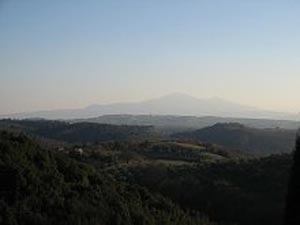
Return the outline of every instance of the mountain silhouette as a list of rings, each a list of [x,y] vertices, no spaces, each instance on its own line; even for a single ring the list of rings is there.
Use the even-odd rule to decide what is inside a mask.
[[[34,118],[57,119],[64,119],[87,118],[95,117],[103,115],[122,114],[128,114],[137,115],[141,114],[162,115],[174,115],[197,116],[210,116],[248,118],[262,118],[281,119],[298,120],[298,115],[286,113],[276,112],[259,109],[258,108],[234,103],[224,99],[216,97],[210,98],[198,98],[180,93],[174,93],[162,97],[140,102],[106,104],[95,104],[84,108],[76,109],[66,109],[42,111],[23,113],[19,113],[1,116],[3,118]]]

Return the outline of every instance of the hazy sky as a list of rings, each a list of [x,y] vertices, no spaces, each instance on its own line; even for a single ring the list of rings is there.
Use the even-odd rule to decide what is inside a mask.
[[[173,92],[182,92],[198,97],[218,96],[236,102],[268,109],[296,112],[300,112],[300,2],[296,0],[153,0],[71,0],[0,0],[0,113],[6,113],[44,109],[83,107],[90,104],[141,100],[159,96]]]

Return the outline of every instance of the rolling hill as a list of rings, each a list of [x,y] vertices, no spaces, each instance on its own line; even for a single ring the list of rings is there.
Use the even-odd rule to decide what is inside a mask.
[[[175,204],[161,195],[149,192],[147,188],[113,179],[112,175],[102,171],[97,171],[94,167],[69,158],[65,155],[43,149],[34,142],[23,135],[16,135],[5,132],[0,132],[0,223],[10,225],[64,225],[68,224],[79,225],[138,225],[142,224],[149,225],[183,225],[211,225],[208,219],[199,213],[191,215],[180,208]]]
[[[154,126],[162,130],[168,130],[171,132],[174,130],[182,130],[199,129],[207,127],[212,126],[217,123],[239,123],[249,127],[262,129],[265,128],[273,128],[292,129],[297,130],[300,126],[300,121],[284,120],[258,119],[216,117],[208,116],[203,117],[189,116],[160,115],[141,115],[119,114],[113,115],[105,115],[93,118],[83,119],[79,119],[69,120],[73,123],[82,122],[98,123],[102,124],[105,123],[117,125],[124,125],[147,126]]]
[[[180,138],[186,138],[206,142],[213,143],[224,146],[228,148],[238,149],[249,152],[249,153],[259,155],[265,155],[281,153],[286,152],[290,152],[293,150],[296,136],[296,130],[274,129],[260,129],[250,128],[240,124],[236,123],[230,123],[220,124],[220,123],[213,126],[194,131],[189,132],[185,132],[174,134],[173,137]]]
[[[18,132],[23,132],[27,134],[32,135],[45,139],[58,141],[75,144],[84,144],[101,142],[116,141],[124,141],[132,139],[137,139],[150,138],[155,135],[151,126],[127,126],[125,125],[121,126],[104,124],[86,123],[77,123],[73,124],[65,122],[60,121],[38,120],[0,120],[0,130],[8,130]]]

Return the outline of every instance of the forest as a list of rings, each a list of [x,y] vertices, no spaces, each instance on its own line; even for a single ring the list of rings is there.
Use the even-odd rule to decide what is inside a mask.
[[[55,121],[45,121],[1,120],[0,125],[0,224],[16,225],[43,224],[66,224],[141,225],[181,224],[200,225],[280,225],[297,214],[293,202],[297,193],[297,175],[292,175],[290,180],[290,172],[297,173],[297,168],[293,164],[293,145],[292,150],[277,154],[255,154],[242,148],[232,148],[222,144],[189,137],[176,137],[158,133],[153,127],[147,127],[80,123],[73,124]],[[265,131],[261,130],[261,136],[257,140],[264,140]],[[233,128],[245,128],[234,124]],[[224,130],[224,138],[229,136]],[[215,135],[220,137],[220,130]]]
[[[0,202],[0,223],[9,225],[24,224],[38,225],[49,224],[90,224],[118,224],[122,225],[141,224],[188,224],[192,225],[200,224],[207,225],[211,224],[206,217],[197,212],[192,213],[181,209],[175,204],[161,195],[149,192],[146,188],[136,185],[130,185],[115,178],[110,174],[99,171],[86,164],[57,153],[53,153],[42,149],[35,143],[23,135],[18,135],[2,132],[0,136],[0,177],[1,181]]]

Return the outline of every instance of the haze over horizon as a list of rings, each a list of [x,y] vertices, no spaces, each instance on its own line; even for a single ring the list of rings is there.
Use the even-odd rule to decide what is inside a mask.
[[[175,92],[183,93],[199,98],[210,98],[215,96],[237,103],[273,111],[299,113],[300,109],[300,31],[299,2],[294,0],[240,1],[236,0],[224,1],[168,1],[110,1],[106,0],[100,1],[11,1],[5,0],[0,2],[0,114],[59,109],[80,108],[95,104],[103,104],[119,102],[137,102],[163,96]]]
[[[0,113],[0,118],[23,119],[42,118],[44,119],[59,120],[86,119],[99,118],[103,116],[112,116],[116,118],[123,115],[140,116],[157,116],[161,118],[166,118],[169,116],[174,116],[203,117],[233,118],[256,119],[279,120],[299,121],[300,118],[298,113],[279,112],[253,107],[248,105],[235,103],[219,97],[205,98],[198,98],[182,93],[173,93],[157,98],[149,99],[142,101],[126,102],[107,104],[93,104],[85,107],[68,109],[67,108],[63,108],[55,110],[42,110],[19,113],[2,115]]]
[[[255,110],[269,110],[269,109],[257,107],[252,105],[248,105],[245,103],[235,102],[218,96],[202,97],[197,96],[193,96],[189,94],[181,92],[171,92],[173,93],[168,93],[162,96],[155,96],[151,98],[149,98],[138,100],[121,101],[103,102],[98,102],[91,104],[87,105],[79,106],[76,108],[64,108],[44,109],[36,110],[20,112],[16,112],[17,115],[19,113],[27,113],[43,111],[67,110],[80,109],[84,109],[96,107],[101,106],[122,105],[125,104],[138,104],[151,102],[164,101],[168,102],[169,99],[172,102],[180,100],[184,102],[185,101],[193,100],[197,101],[218,102],[226,104],[232,104],[237,106],[246,107]],[[291,113],[293,112],[283,111],[272,111],[275,112]],[[15,113],[8,113],[7,115],[11,114],[15,114]],[[0,115],[4,115],[5,114],[0,114]],[[191,114],[192,116],[192,111]],[[299,112],[294,112],[297,113]]]

